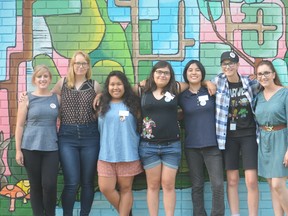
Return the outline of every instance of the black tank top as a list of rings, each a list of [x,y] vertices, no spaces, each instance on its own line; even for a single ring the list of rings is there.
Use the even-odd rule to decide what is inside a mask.
[[[71,89],[67,87],[67,80],[65,79],[62,87],[61,96],[61,124],[88,124],[97,121],[93,107],[93,101],[96,95],[94,88],[94,80],[86,80],[78,90],[73,88]]]
[[[141,136],[142,140],[154,143],[160,143],[179,140],[180,138],[180,132],[178,123],[177,118],[178,98],[176,95],[172,100],[167,99],[164,95],[160,100],[157,100],[151,92],[145,92],[141,97],[141,106],[143,121],[143,125]]]

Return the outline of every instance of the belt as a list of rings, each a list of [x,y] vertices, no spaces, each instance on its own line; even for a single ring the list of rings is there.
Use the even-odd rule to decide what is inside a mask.
[[[282,125],[268,126],[260,126],[261,129],[265,131],[275,131],[283,129],[287,127],[287,125],[285,124],[280,124]]]

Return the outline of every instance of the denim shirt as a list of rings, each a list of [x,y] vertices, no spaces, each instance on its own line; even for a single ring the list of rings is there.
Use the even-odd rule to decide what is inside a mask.
[[[227,78],[224,73],[220,73],[220,74],[216,76],[213,80],[210,80],[217,86],[216,99],[216,132],[218,144],[219,149],[224,150],[226,141],[228,116],[230,101],[230,95],[229,86]],[[259,84],[257,80],[251,80],[248,76],[244,76],[239,74],[243,87],[245,96],[246,96],[250,104],[253,114],[254,114],[253,104],[253,100],[259,91]],[[255,114],[254,116],[254,121],[255,119]]]

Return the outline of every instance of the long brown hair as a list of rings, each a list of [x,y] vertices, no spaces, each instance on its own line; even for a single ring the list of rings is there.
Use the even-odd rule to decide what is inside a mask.
[[[91,79],[92,74],[92,70],[90,62],[91,62],[89,55],[83,51],[79,50],[74,53],[71,59],[70,59],[68,72],[67,77],[67,84],[68,88],[73,88],[75,84],[75,79],[74,66],[75,60],[77,55],[82,55],[84,57],[88,64],[87,72],[86,75],[85,74],[87,80],[90,79]]]
[[[170,63],[166,61],[159,61],[154,65],[148,78],[146,81],[146,86],[145,84],[144,92],[152,92],[156,90],[157,88],[156,84],[154,80],[154,74],[157,69],[162,68],[168,67],[170,71],[170,79],[168,83],[164,88],[162,92],[163,93],[165,93],[167,91],[175,95],[177,95],[178,94],[177,89],[177,83],[176,83],[174,71]]]
[[[276,70],[274,66],[271,61],[267,60],[264,60],[262,61],[257,65],[256,70],[256,74],[259,67],[260,66],[265,65],[269,67],[275,75],[274,81],[275,85],[282,86],[283,86],[280,80]],[[262,86],[260,90],[263,90],[263,88]]]

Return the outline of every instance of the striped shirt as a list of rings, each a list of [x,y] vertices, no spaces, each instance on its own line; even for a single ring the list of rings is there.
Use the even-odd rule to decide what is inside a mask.
[[[216,132],[218,144],[219,149],[224,150],[226,141],[228,116],[230,101],[230,94],[228,82],[227,78],[224,73],[220,73],[212,80],[211,81],[217,86],[216,99]],[[244,93],[248,100],[250,104],[253,113],[254,115],[254,111],[252,105],[252,101],[259,91],[259,84],[257,80],[251,80],[248,76],[244,76],[239,74],[243,87]]]

